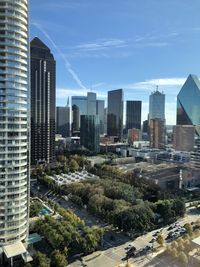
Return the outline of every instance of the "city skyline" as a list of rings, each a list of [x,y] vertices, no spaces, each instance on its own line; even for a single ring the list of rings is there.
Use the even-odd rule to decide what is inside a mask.
[[[99,99],[105,99],[107,91],[119,88],[124,88],[125,100],[142,100],[143,104],[142,120],[146,119],[148,111],[148,98],[151,92],[159,85],[159,89],[166,94],[166,124],[176,124],[176,97],[190,72],[199,75],[199,67],[196,57],[200,43],[199,37],[200,23],[198,18],[199,2],[195,0],[192,5],[185,0],[168,1],[164,4],[154,0],[146,1],[114,1],[83,1],[78,0],[74,1],[59,0],[55,4],[52,0],[41,3],[37,0],[31,2],[31,37],[38,36],[51,47],[58,63],[57,80],[57,105],[65,105],[64,97],[84,94],[92,88]],[[53,22],[48,18],[54,17]]]

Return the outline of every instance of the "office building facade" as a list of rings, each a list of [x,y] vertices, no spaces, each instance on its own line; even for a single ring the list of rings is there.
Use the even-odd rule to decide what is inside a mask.
[[[149,98],[149,122],[152,119],[158,118],[159,119],[165,120],[165,94],[157,90],[152,93]]]
[[[75,105],[79,108],[80,117],[82,115],[87,115],[87,97],[85,96],[72,96],[71,101],[72,106]]]
[[[40,39],[36,37],[31,42],[30,48],[31,60],[31,164],[35,165],[39,163],[50,163],[54,161],[55,157],[55,95],[56,63],[52,54],[50,50]]]
[[[88,109],[87,111],[88,104],[87,97],[85,96],[72,96],[71,101],[73,115],[72,113],[72,134],[75,135],[80,131],[80,122],[81,124],[80,117],[82,115],[87,115]]]
[[[177,97],[177,125],[191,125],[195,126],[195,130],[198,137],[200,137],[200,82],[197,76],[195,75],[189,75],[185,83],[181,89]]]
[[[105,118],[104,114],[104,110],[105,104],[104,100],[97,100],[96,103],[96,115],[98,115],[99,119],[100,130],[100,134],[103,135],[105,133],[104,129],[105,125],[105,121],[104,118]]]
[[[198,140],[195,140],[195,144],[194,151],[191,153],[190,166],[192,169],[200,171],[200,139],[196,139]]]
[[[80,139],[80,144],[91,152],[96,152],[97,154],[100,150],[100,142],[99,123],[99,119],[97,115],[81,115],[81,120]]]
[[[190,152],[193,151],[194,147],[195,135],[195,130],[194,126],[190,125],[178,125],[173,127],[173,147],[175,150],[182,151],[186,151]]]
[[[96,115],[96,93],[90,92],[88,92],[87,95],[87,115]]]
[[[65,138],[70,136],[70,107],[56,107],[56,133],[59,134],[60,134]]]
[[[27,239],[28,231],[29,183],[29,91],[29,55],[28,32],[28,1],[24,0],[13,1],[10,0],[6,1],[1,1],[0,11],[0,29],[1,33],[0,52],[1,56],[0,65],[1,72],[0,73],[0,214],[0,266],[3,266],[3,255],[8,248],[23,246],[22,242]],[[5,256],[11,265],[15,265],[15,260],[9,253]]]
[[[126,101],[126,130],[135,128],[136,129],[140,129],[141,131],[141,116],[142,102],[140,101]]]
[[[165,137],[165,131],[166,133],[165,126],[165,121],[161,119],[155,118],[157,119],[151,119],[150,121],[149,128],[149,132],[150,146],[151,148],[164,149],[165,147],[165,142],[166,144]]]
[[[141,130],[139,129],[134,128],[132,129],[128,129],[128,143],[131,145],[134,143],[132,142],[139,141],[141,140]]]
[[[74,104],[73,106],[72,104],[72,136],[77,135],[80,130],[80,113],[79,108],[78,106]]]
[[[118,90],[109,91],[108,94],[108,99],[107,118],[107,132],[108,136],[117,136],[119,139],[120,140],[122,139],[123,129],[123,100],[124,102],[123,90],[121,89],[116,89]]]

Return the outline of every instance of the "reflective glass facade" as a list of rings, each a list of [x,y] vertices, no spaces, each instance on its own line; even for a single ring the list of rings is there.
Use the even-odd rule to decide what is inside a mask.
[[[70,135],[70,108],[68,107],[56,107],[56,133],[62,135],[62,137],[69,137]]]
[[[100,142],[99,123],[99,119],[97,115],[81,115],[81,120],[80,139],[81,145],[88,149],[89,151],[98,153],[100,150]]]
[[[196,130],[196,132],[200,137],[200,82],[197,76],[193,75],[189,75],[185,83],[182,88],[177,97],[177,125],[194,125]]]
[[[105,115],[104,117],[104,108],[105,104],[104,100],[97,100],[96,103],[96,112],[98,113],[95,113],[99,116],[100,130],[100,134],[104,134],[105,130],[104,129],[105,124],[104,119]]]
[[[75,105],[79,108],[79,111],[80,115],[87,115],[87,97],[85,96],[72,96],[72,106]]]
[[[135,128],[137,129],[141,129],[141,114],[142,102],[140,101],[127,101],[126,104],[126,130]]]
[[[72,135],[74,135],[79,131],[80,127],[80,115],[79,108],[78,106],[74,104],[73,106],[72,104]]]
[[[72,122],[72,129],[73,133],[79,131],[80,129],[80,116],[83,115],[87,115],[87,103],[88,105],[87,97],[85,96],[72,96],[71,101],[73,115],[72,116],[73,121]]]
[[[28,207],[29,195],[28,191],[29,185],[29,166],[28,168],[29,137],[28,133],[29,121],[29,60],[28,56],[29,52],[28,39],[28,0],[6,0],[0,2],[0,247],[26,238],[28,230]]]
[[[162,93],[158,91],[156,91],[152,93],[149,98],[149,120],[157,118],[164,120],[165,120],[165,95]]]
[[[120,140],[122,138],[123,128],[123,99],[124,101],[123,91],[122,89],[118,89],[118,90],[109,91],[108,94],[108,100],[107,119],[107,132],[108,136],[118,136]]]
[[[96,115],[96,93],[90,92],[88,92],[87,95],[87,115]]]

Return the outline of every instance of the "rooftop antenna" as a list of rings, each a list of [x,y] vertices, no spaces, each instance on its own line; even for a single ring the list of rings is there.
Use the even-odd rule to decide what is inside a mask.
[[[158,91],[159,87],[160,86],[156,85],[156,91]]]

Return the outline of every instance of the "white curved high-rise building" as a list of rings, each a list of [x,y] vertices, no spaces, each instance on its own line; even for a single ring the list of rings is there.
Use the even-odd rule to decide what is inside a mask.
[[[28,30],[28,0],[0,0],[0,249],[5,246],[16,242],[25,240],[28,233],[28,227],[29,175],[29,136],[28,132],[29,124],[29,53]]]

